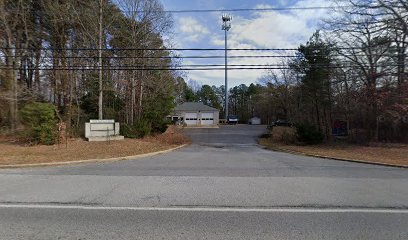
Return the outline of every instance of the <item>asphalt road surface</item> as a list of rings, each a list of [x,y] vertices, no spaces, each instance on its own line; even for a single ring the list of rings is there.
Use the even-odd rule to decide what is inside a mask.
[[[265,131],[265,126],[238,126],[224,126],[219,129],[186,129],[185,133],[193,139],[192,145],[170,153],[137,160],[55,167],[0,170],[0,239],[224,239],[408,239],[408,170],[403,169],[306,157],[265,150],[256,144],[257,137]]]

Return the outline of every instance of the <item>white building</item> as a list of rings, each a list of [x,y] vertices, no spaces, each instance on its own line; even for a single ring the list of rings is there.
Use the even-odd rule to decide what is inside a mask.
[[[206,105],[200,102],[187,102],[177,106],[174,110],[174,115],[172,116],[172,120],[180,120],[184,124],[188,126],[211,126],[218,125],[219,121],[219,110]]]
[[[252,125],[260,125],[261,123],[261,119],[257,117],[253,117],[249,119],[248,123]]]

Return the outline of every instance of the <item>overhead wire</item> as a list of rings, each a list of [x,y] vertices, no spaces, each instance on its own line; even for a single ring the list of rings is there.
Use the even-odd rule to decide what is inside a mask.
[[[134,56],[102,56],[103,59],[162,59],[224,59],[226,56],[218,56],[215,55],[211,56],[140,56],[142,57]],[[249,56],[241,55],[234,56],[228,56],[227,59],[251,58],[300,58],[296,55],[247,55]],[[97,56],[66,56],[62,57],[57,57],[59,59],[91,59],[100,58]],[[368,55],[364,54],[331,54],[330,57],[342,57],[346,56],[359,57],[364,57]],[[399,57],[395,54],[370,54],[370,56],[375,57]],[[41,56],[40,59],[53,59],[56,57],[51,56]],[[313,54],[314,57],[325,57],[329,55],[323,55]],[[20,58],[29,57],[31,56],[27,56],[21,55]]]
[[[310,6],[304,7],[300,6],[284,7],[274,7],[252,8],[235,8],[213,9],[192,9],[166,10],[162,9],[156,10],[125,10],[121,9],[122,12],[131,13],[158,13],[156,12],[165,13],[172,13],[176,14],[181,13],[207,13],[222,12],[220,13],[229,12],[257,12],[280,11],[300,11],[321,10],[344,9],[355,8],[351,5],[339,5],[337,6]],[[19,12],[19,10],[12,9],[8,9],[7,12]],[[46,11],[35,11],[41,13]]]
[[[290,11],[311,10],[320,10],[341,9],[350,8],[353,6],[349,6],[345,5],[343,6],[320,6],[298,7],[279,7],[257,8],[246,8],[224,9],[197,9],[175,10],[164,10],[161,12],[174,13],[203,13],[222,12],[252,12],[256,11],[260,12],[271,11]],[[124,12],[128,12],[130,11],[126,11]]]
[[[26,48],[20,47],[0,47],[0,49],[16,50],[49,51],[100,51],[98,50],[111,52],[126,51],[225,51],[225,48],[101,48],[103,49],[97,48],[36,48],[24,47]],[[292,48],[227,48],[226,51],[299,51],[299,47],[294,47]],[[365,49],[362,47],[333,47],[337,50]],[[313,48],[317,50],[323,50],[327,48],[323,47],[321,48]],[[392,49],[397,47],[388,47]]]
[[[172,67],[154,66],[135,66],[131,65],[125,66],[126,65],[116,66],[106,66],[102,67],[103,70],[137,70],[141,71],[168,70],[180,70],[184,71],[203,70],[225,70],[225,65],[208,64],[206,65],[183,65]],[[261,65],[253,64],[241,65],[237,64],[227,66],[227,70],[258,70],[262,69],[266,70],[271,69],[292,69],[290,65],[276,64],[269,64]],[[93,71],[100,70],[101,67],[95,66],[67,66],[61,67],[44,66],[40,67],[25,67],[22,69],[30,70],[49,70],[53,71],[60,70],[74,70]],[[329,69],[342,68],[354,68],[369,67],[368,65],[360,64],[362,65],[352,64],[311,64],[303,67],[304,68],[325,68]],[[387,64],[376,66],[379,67],[394,67],[403,66],[400,64]],[[6,66],[0,66],[0,69],[21,69],[10,66],[4,65]]]

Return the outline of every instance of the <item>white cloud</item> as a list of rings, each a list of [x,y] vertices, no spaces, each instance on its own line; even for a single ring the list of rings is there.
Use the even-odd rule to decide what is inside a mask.
[[[224,46],[225,42],[224,39],[221,39],[213,36],[211,39],[211,43],[216,46]]]
[[[209,31],[207,27],[202,24],[192,17],[182,17],[178,19],[179,25],[179,27],[180,33],[184,36],[184,40],[185,39],[192,42],[196,42],[200,40],[205,36],[209,34]]]
[[[290,48],[295,47],[304,42],[310,37],[317,27],[316,24],[320,18],[328,15],[330,11],[323,9],[318,10],[300,10],[255,12],[250,18],[236,17],[234,20],[230,38],[238,40],[237,42],[250,44],[258,48]],[[317,6],[328,6],[327,2],[320,0],[306,0],[304,1],[299,1],[294,7]],[[255,8],[264,7],[262,8],[274,7],[269,5],[259,5]]]
[[[215,85],[217,86],[224,85],[225,81],[224,74],[224,70],[214,70],[210,71],[190,71],[188,74],[190,78],[202,83],[202,84]],[[228,83],[229,87],[233,87],[242,84],[250,85],[252,83],[256,82],[258,72],[263,70],[234,70],[228,72]]]
[[[316,10],[266,11],[255,12],[249,15],[234,15],[231,29],[228,33],[228,48],[248,48],[252,49],[261,48],[297,48],[300,44],[304,44],[318,27],[319,20],[332,14],[330,10],[324,9]],[[214,46],[223,48],[224,44],[224,35],[220,28],[221,25],[219,16],[212,16],[207,23],[208,28],[200,24],[193,18],[187,18],[186,25],[179,29],[185,34],[188,33],[193,35],[189,39],[203,39],[203,35],[207,35],[208,39],[199,43],[202,48]],[[268,70],[231,70],[228,72],[229,80],[229,86],[232,87],[237,85],[254,83]],[[218,70],[214,71],[189,71],[188,77],[204,84],[215,85],[219,86],[224,84],[224,70]],[[229,60],[229,65],[254,65],[279,64],[285,58],[233,58]],[[230,51],[229,56],[244,55],[292,55],[294,52],[248,51]],[[293,7],[327,6],[331,5],[326,0],[299,0]],[[213,59],[204,63],[205,64],[223,64],[224,59]],[[258,5],[254,8],[264,7],[262,8],[275,7],[270,5]],[[192,60],[189,64],[204,64],[197,60]],[[215,52],[210,54],[223,55],[223,52]],[[194,37],[195,32],[200,32],[200,36]],[[193,30],[193,26],[197,28]],[[279,5],[284,5],[283,2]]]

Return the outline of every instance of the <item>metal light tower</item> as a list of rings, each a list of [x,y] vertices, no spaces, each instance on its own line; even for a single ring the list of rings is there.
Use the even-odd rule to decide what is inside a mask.
[[[228,121],[228,81],[228,77],[227,70],[228,72],[227,50],[227,31],[230,30],[231,26],[231,25],[230,21],[232,20],[232,16],[225,14],[223,14],[222,17],[223,24],[222,26],[222,30],[224,30],[225,34],[225,117],[227,120]]]
[[[103,43],[102,45],[103,39],[102,41],[103,35],[103,0],[100,0],[99,11],[99,89],[98,108],[98,119],[101,120],[103,119],[103,68],[102,55],[102,51]]]

